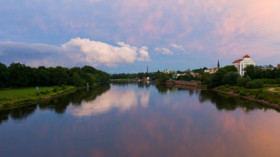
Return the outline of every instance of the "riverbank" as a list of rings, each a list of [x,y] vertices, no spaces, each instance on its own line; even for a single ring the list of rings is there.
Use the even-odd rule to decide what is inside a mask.
[[[213,89],[211,89],[211,90],[229,95],[236,97],[238,97],[252,101],[271,107],[279,110],[280,108],[280,92],[278,89],[278,87],[273,88],[269,86],[264,87],[266,88],[256,89],[247,89],[242,87],[234,86],[230,86],[224,85],[226,86],[220,86]]]
[[[36,87],[20,88],[12,88],[4,89],[0,90],[0,109],[2,108],[19,106],[25,104],[31,103],[33,104],[38,102],[44,100],[59,96],[59,95],[66,94],[73,92],[75,92],[78,88],[74,86],[64,86],[60,87],[56,86],[51,86],[53,87],[39,87],[38,91],[37,89],[36,91]]]
[[[220,86],[209,90],[229,95],[231,96],[240,98],[259,103],[266,106],[279,110],[280,110],[280,87],[275,87],[275,85],[270,85],[266,84],[264,88],[260,89],[247,89],[242,87],[225,85],[224,86]],[[183,84],[181,81],[166,81],[165,85],[170,86],[171,86],[179,88],[194,89],[206,89],[205,87],[200,84],[201,85],[185,82],[183,80]]]

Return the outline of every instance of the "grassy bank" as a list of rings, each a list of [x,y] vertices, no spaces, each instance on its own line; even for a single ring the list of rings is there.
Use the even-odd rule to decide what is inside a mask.
[[[68,92],[72,91],[76,89],[76,87],[72,86],[63,86],[61,87],[55,86],[51,87],[39,87],[39,88],[38,92],[35,87],[21,88],[15,88],[1,89],[0,92],[0,105],[5,105],[22,103],[36,101],[36,100],[48,98],[53,96]]]
[[[274,85],[267,84],[263,87],[265,88],[255,89],[248,89],[243,87],[235,86],[224,85],[222,86],[216,87],[215,90],[218,90],[231,93],[239,94],[240,96],[244,96],[249,97],[254,99],[263,100],[267,101],[267,102],[280,105],[280,89],[279,85],[273,84]]]

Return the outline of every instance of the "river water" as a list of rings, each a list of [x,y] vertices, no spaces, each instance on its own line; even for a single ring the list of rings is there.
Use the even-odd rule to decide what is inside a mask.
[[[209,91],[201,90],[179,89],[174,87],[156,86],[152,84],[112,84],[99,87],[89,91],[83,90],[42,103],[11,110],[0,111],[0,157],[14,156],[18,157],[31,156],[92,156],[101,157],[105,156],[116,157],[149,157],[162,157],[166,156],[177,157],[193,156],[198,157],[213,156],[217,157],[221,156],[234,157],[248,156],[261,157],[267,156],[272,157],[280,157],[280,114],[276,111],[248,101],[230,97]]]

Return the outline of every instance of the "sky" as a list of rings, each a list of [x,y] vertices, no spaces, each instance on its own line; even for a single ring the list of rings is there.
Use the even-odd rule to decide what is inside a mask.
[[[62,66],[69,67],[90,65],[110,73],[123,73],[144,72],[149,66],[149,71],[154,71],[167,69],[178,70],[184,70],[205,67],[211,68],[217,65],[219,59],[221,66],[231,65],[234,60],[241,58],[247,53],[255,60],[257,65],[280,64],[280,0],[274,0],[168,0],[49,0],[27,0],[23,1],[13,0],[0,0],[0,62],[7,64],[14,62],[20,62],[33,67],[42,66]]]

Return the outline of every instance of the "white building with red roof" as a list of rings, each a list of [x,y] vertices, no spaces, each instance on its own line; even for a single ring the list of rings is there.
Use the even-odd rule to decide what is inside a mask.
[[[249,65],[255,65],[255,61],[251,59],[252,58],[248,55],[245,55],[242,59],[238,59],[233,62],[233,65],[238,69],[238,73],[242,76],[244,76],[244,69]]]

